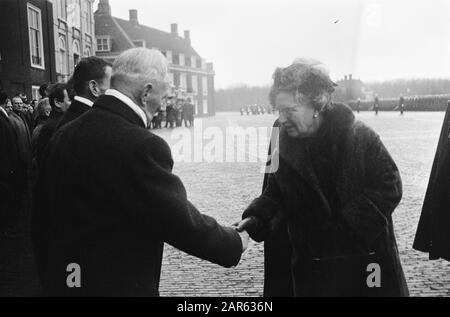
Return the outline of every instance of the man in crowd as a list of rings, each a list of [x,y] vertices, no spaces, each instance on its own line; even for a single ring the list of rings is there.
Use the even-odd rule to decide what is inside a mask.
[[[6,93],[0,91],[0,238],[8,237],[12,234],[8,230],[11,223],[11,219],[17,217],[21,206],[22,195],[26,182],[26,177],[21,163],[17,144],[16,133],[13,126],[10,121],[8,112],[6,110],[9,100]]]
[[[111,80],[111,89],[98,99],[91,110],[57,132],[47,148],[47,153],[41,174],[44,191],[38,202],[38,213],[33,216],[33,234],[39,270],[46,295],[76,296],[158,296],[160,275],[164,241],[192,255],[226,267],[238,265],[242,253],[247,247],[248,233],[239,234],[234,228],[221,226],[212,218],[202,214],[189,202],[185,189],[179,178],[172,173],[173,162],[168,144],[162,139],[146,129],[168,88],[167,61],[160,51],[136,48],[124,52],[114,62]],[[75,267],[80,275],[72,279],[67,271]]]
[[[14,111],[9,112],[9,119],[14,128],[16,132],[16,138],[18,146],[19,154],[21,163],[23,164],[26,170],[28,170],[30,166],[31,162],[31,133],[27,122],[22,112],[23,100],[19,97],[14,97],[12,100],[12,110]]]
[[[99,58],[95,57],[89,57],[81,60],[77,65],[74,71],[73,78],[73,86],[75,94],[74,99],[67,111],[58,122],[56,130],[72,121],[80,116],[84,113],[92,108],[94,102],[109,89],[110,83],[111,71],[112,69],[110,64]]]
[[[38,168],[40,167],[42,162],[45,149],[50,140],[54,133],[58,123],[61,118],[70,106],[70,102],[65,84],[60,83],[52,85],[49,89],[49,102],[52,109],[49,118],[42,127],[39,133],[36,137],[37,138],[36,145],[36,149],[33,149],[33,153],[36,153],[36,159]]]
[[[194,123],[194,112],[195,112],[194,108],[195,108],[193,104],[192,105],[191,100],[189,97],[186,102],[186,103],[183,104],[183,119],[186,127],[188,127],[188,123],[189,125],[189,127],[193,127]]]

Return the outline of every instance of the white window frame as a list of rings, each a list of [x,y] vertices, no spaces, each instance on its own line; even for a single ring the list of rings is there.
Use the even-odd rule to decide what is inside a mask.
[[[180,53],[179,56],[179,65],[181,66],[185,66],[185,55],[182,53]]]
[[[133,40],[133,44],[137,47],[147,48],[146,47],[146,41],[144,40]],[[135,42],[141,42],[142,44],[142,46],[137,46]],[[155,49],[157,48],[153,48],[151,49]]]
[[[191,79],[192,83],[192,89],[193,93],[197,94],[198,92],[198,76],[196,75],[192,75],[192,81]]]
[[[76,66],[81,59],[82,58],[81,47],[80,42],[79,41],[75,39],[73,42],[73,59],[74,67],[76,67]],[[76,61],[75,56],[76,55],[78,55],[78,61]],[[78,47],[78,50],[74,49],[77,47]]]
[[[29,44],[30,52],[30,57],[31,67],[43,70],[45,70],[44,45],[43,37],[42,14],[40,9],[36,7],[29,3],[27,3],[27,9],[28,31]],[[30,22],[30,10],[38,13],[38,19],[39,31],[38,29],[39,35],[40,45],[39,49],[39,53],[41,56],[41,65],[33,63],[33,59],[32,40],[30,34],[31,25]]]
[[[82,16],[83,20],[82,24],[85,24],[82,26],[85,34],[90,35],[92,34],[92,8],[91,4],[89,0],[82,0],[83,2],[81,9],[83,17]]]
[[[173,85],[174,87],[174,73],[170,72],[169,73],[169,79],[172,87]]]
[[[58,60],[58,70],[61,75],[67,75],[68,71],[68,67],[67,48],[67,41],[65,37],[65,36],[60,34],[58,44],[59,59]],[[62,42],[64,42],[64,47],[60,47]]]
[[[92,52],[90,47],[88,46],[86,46],[84,50],[83,55],[84,57],[88,57],[92,56]],[[89,52],[89,54],[86,54],[86,52]]]
[[[96,37],[96,51],[99,52],[110,52],[111,50],[111,44],[110,37],[108,36],[99,36],[101,37]],[[102,42],[102,50],[99,49],[98,42],[100,39]],[[104,45],[103,41],[106,40],[107,44],[107,50],[104,49]]]
[[[40,87],[38,86],[32,86],[32,98],[30,99],[34,100],[34,99],[38,101],[40,101],[41,98],[39,92]]]
[[[202,91],[204,96],[207,96],[208,94],[208,81],[206,76],[203,76],[202,79]]]
[[[56,0],[57,12],[57,18],[65,22],[67,22],[67,0]],[[64,13],[64,16],[61,14]]]
[[[187,89],[187,74],[183,72],[181,72],[180,75],[180,83],[179,87],[184,91],[188,90]]]
[[[202,106],[203,110],[203,114],[206,115],[209,113],[208,105],[208,101],[207,99],[203,99]]]

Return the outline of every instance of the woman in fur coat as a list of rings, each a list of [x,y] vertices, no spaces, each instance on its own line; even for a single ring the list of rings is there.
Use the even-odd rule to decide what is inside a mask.
[[[277,148],[278,158],[268,179],[267,186],[262,195],[251,203],[244,213],[243,220],[238,226],[238,230],[246,229],[255,241],[263,241],[270,236],[271,231],[281,219],[287,222],[289,240],[292,247],[291,264],[293,296],[408,296],[408,291],[399,256],[393,229],[392,214],[402,198],[402,185],[400,175],[396,165],[377,134],[362,122],[356,121],[351,109],[346,105],[332,103],[331,98],[335,85],[331,80],[324,65],[314,60],[299,59],[287,68],[276,70],[270,95],[271,103],[279,111],[280,135]],[[272,162],[276,154],[272,153]]]

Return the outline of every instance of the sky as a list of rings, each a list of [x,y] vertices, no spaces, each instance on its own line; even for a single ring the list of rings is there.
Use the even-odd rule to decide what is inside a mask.
[[[364,81],[377,81],[404,78],[450,78],[450,0],[125,0],[110,0],[112,15],[124,19],[129,19],[128,9],[138,9],[139,23],[170,32],[170,23],[177,23],[179,35],[183,35],[185,30],[190,30],[192,45],[203,58],[214,63],[216,89],[244,84],[253,86],[270,84],[274,68],[287,66],[297,57],[309,57],[318,59],[327,65],[334,80],[338,80],[349,74]]]

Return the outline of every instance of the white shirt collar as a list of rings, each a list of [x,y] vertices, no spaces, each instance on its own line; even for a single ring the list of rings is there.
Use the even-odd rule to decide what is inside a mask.
[[[114,89],[108,89],[105,93],[105,95],[107,95],[115,97],[130,107],[142,120],[145,126],[146,128],[148,124],[147,121],[147,117],[144,111],[137,105],[128,97],[120,92]]]
[[[84,104],[90,107],[92,107],[94,103],[90,100],[86,98],[79,96],[75,96],[74,99],[75,100]]]
[[[8,113],[6,111],[3,107],[0,106],[0,111],[1,111],[7,116],[5,117],[9,117]]]

